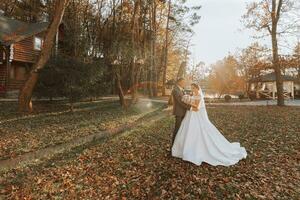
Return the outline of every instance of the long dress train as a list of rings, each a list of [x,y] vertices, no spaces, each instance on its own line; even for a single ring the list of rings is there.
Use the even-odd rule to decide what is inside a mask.
[[[174,156],[193,163],[200,166],[203,161],[211,165],[215,166],[219,165],[228,166],[236,164],[240,160],[247,157],[247,153],[244,147],[241,147],[239,143],[230,143],[210,121],[208,117],[206,109],[202,91],[200,91],[200,96],[192,96],[192,101],[200,98],[199,111],[196,112],[192,111],[187,111],[180,128],[176,136],[172,150],[172,155]]]

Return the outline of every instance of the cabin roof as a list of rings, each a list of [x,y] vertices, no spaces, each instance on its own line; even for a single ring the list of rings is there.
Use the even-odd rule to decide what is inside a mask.
[[[249,80],[249,82],[272,82],[276,81],[276,77],[275,72],[271,72],[273,73],[270,73],[256,77]],[[291,76],[287,75],[282,75],[283,82],[284,81],[295,81],[295,78]]]
[[[28,23],[18,20],[6,17],[0,14],[0,43],[4,45],[9,45],[20,41],[33,35],[37,34],[46,30],[49,24],[48,22],[34,23]]]

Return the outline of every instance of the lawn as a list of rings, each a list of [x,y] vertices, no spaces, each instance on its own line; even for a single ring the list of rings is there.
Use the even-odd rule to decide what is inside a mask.
[[[20,116],[17,112],[16,103],[2,103],[0,106],[1,110],[0,117],[0,133],[1,137],[0,146],[0,160],[8,159],[27,152],[31,152],[35,150],[67,142],[73,139],[99,132],[105,130],[114,128],[135,121],[146,113],[152,111],[160,106],[159,104],[152,104],[152,107],[147,107],[146,102],[141,102],[125,111],[120,107],[118,101],[101,101],[97,102],[85,102],[77,103],[74,112],[70,112],[68,105],[64,102],[52,103],[38,102],[35,104],[36,108],[36,112],[30,115]]]
[[[59,155],[38,165],[10,171],[0,175],[0,198],[7,199],[289,199],[300,199],[300,108],[288,107],[281,108],[273,107],[249,107],[217,106],[208,108],[210,118],[230,141],[239,141],[248,151],[247,159],[240,161],[237,165],[229,167],[214,167],[204,164],[200,167],[168,156],[170,137],[174,121],[172,117],[167,117],[155,123],[144,123],[113,138],[94,142],[85,146],[75,148],[70,152]]]

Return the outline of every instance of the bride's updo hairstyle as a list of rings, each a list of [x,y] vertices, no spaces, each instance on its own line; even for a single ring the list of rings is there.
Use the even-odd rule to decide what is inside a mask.
[[[200,90],[200,88],[198,84],[194,83],[193,83],[190,85],[194,87],[198,90]]]

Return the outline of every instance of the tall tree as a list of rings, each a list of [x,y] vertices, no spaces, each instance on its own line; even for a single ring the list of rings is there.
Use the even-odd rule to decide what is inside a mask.
[[[238,92],[241,90],[240,78],[238,75],[238,70],[237,70],[239,65],[237,60],[234,56],[230,55],[219,61],[213,65],[212,66],[212,71],[208,78],[209,80],[209,87],[219,93],[219,97],[224,94],[228,94]]]
[[[268,58],[270,56],[268,55],[269,49],[265,47],[260,45],[260,44],[256,42],[241,50],[241,51],[237,57],[239,63],[238,72],[240,76],[244,79],[245,86],[245,90],[246,92],[249,88],[246,87],[248,86],[247,81],[248,81],[253,78],[259,76],[263,70],[265,70],[270,67],[270,62]]]
[[[171,0],[169,0],[168,3],[168,9],[167,20],[165,34],[165,42],[163,56],[163,71],[162,94],[164,97],[165,93],[165,87],[167,75],[167,66],[168,62],[169,44],[169,32],[170,32],[169,28],[171,13]]]
[[[63,40],[58,42],[60,42],[58,54],[67,58],[71,58],[75,57],[86,63],[100,62],[105,64],[99,67],[105,68],[108,74],[109,85],[113,94],[119,94],[121,105],[125,107],[129,105],[125,97],[130,90],[133,99],[137,97],[138,86],[143,85],[142,82],[150,83],[145,90],[145,94],[157,95],[158,91],[157,85],[161,86],[168,80],[175,78],[179,67],[178,63],[188,57],[182,47],[186,45],[186,33],[190,33],[192,24],[196,22],[198,17],[194,14],[190,15],[192,10],[198,10],[195,8],[190,9],[186,4],[186,0],[167,1],[155,0],[92,0],[71,0],[66,8],[63,19],[64,23],[60,28],[64,29]],[[50,0],[17,0],[17,5],[13,5],[10,1],[5,1],[0,3],[0,9],[5,9],[7,13],[16,18],[27,21],[42,21],[46,16],[53,20],[55,13],[55,4],[58,1]],[[35,76],[32,73],[30,79]],[[27,82],[25,88],[29,88]],[[38,63],[35,65],[42,65]]]
[[[294,50],[294,56],[293,54],[294,60],[294,66],[296,66],[297,72],[299,74],[297,74],[300,81],[300,42],[298,42]]]
[[[287,23],[283,21],[283,17],[291,17],[286,15],[294,8],[295,0],[261,0],[258,2],[254,2],[248,5],[248,9],[246,14],[242,17],[244,18],[246,27],[251,28],[255,30],[260,32],[262,31],[266,31],[270,37],[272,45],[272,61],[274,70],[276,75],[277,99],[277,106],[284,106],[284,101],[282,71],[280,63],[279,53],[278,36],[284,33],[293,26],[293,19],[288,20],[292,23]],[[282,21],[284,23],[279,23]]]
[[[16,7],[17,9],[17,4],[18,0],[13,0],[15,1],[9,0],[1,0],[0,3],[0,8],[4,13],[5,16],[11,16],[14,14]]]
[[[51,55],[51,51],[54,43],[54,39],[57,32],[59,26],[62,20],[66,6],[67,6],[69,0],[56,0],[55,13],[51,23],[48,29],[45,37],[45,41],[39,58],[37,62],[34,66],[32,70],[28,79],[22,89],[19,96],[19,111],[22,112],[27,112],[32,111],[32,103],[31,101],[34,88],[38,79],[38,74],[41,69],[42,69],[49,59]]]
[[[278,23],[280,19],[281,15],[283,0],[279,0],[277,3],[277,0],[272,0],[272,6],[270,16],[271,14],[271,22],[272,20],[271,26],[267,25],[266,25],[268,30],[271,35],[272,43],[272,49],[273,63],[275,71],[276,77],[277,97],[277,103],[279,106],[283,106],[284,104],[283,84],[283,81],[281,69],[279,60],[278,43],[277,37],[278,31]]]
[[[140,69],[139,62],[142,58],[141,57],[141,44],[140,29],[139,27],[141,26],[140,21],[141,23],[140,17],[141,11],[141,0],[135,0],[134,4],[134,8],[131,23],[131,32],[132,30],[131,37],[131,41],[133,52],[131,64],[131,86],[132,102],[136,102],[137,98],[137,89],[138,81],[140,74]]]
[[[156,51],[157,25],[157,4],[156,0],[152,0],[150,8],[151,8],[150,17],[151,15],[150,20],[151,24],[150,25],[151,36],[150,49],[150,82],[149,80],[150,86],[149,95],[150,97],[155,96],[157,96],[157,75],[156,56]]]

